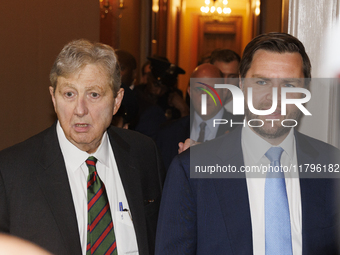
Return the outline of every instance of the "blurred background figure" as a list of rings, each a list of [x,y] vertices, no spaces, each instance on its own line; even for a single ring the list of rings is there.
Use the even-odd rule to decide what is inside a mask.
[[[138,121],[137,125],[135,129],[140,132],[153,138],[155,137],[161,125],[167,121],[174,120],[189,114],[189,107],[183,98],[183,94],[177,87],[177,79],[179,74],[185,74],[185,71],[181,68],[169,62],[166,58],[158,57],[149,57],[151,73],[150,71],[147,75],[147,82],[136,87],[139,108]]]
[[[238,78],[239,74],[238,70],[240,61],[240,56],[235,52],[231,50],[227,49],[216,49],[211,53],[210,62],[212,64],[216,66],[220,69],[223,74],[224,79],[225,78]],[[239,84],[234,84],[237,85]]]
[[[205,63],[210,63],[211,58],[211,54],[207,54],[205,55],[198,61],[197,66],[198,66]]]
[[[134,129],[137,119],[136,121],[138,110],[137,97],[136,92],[134,88],[136,81],[136,77],[137,73],[136,69],[137,67],[136,60],[134,56],[128,52],[123,50],[116,50],[115,52],[117,56],[121,69],[121,86],[124,90],[124,96],[122,101],[121,106],[116,115],[113,116],[111,124],[118,127],[125,128]]]
[[[133,55],[126,51],[118,49],[115,52],[118,58],[119,63],[121,68],[121,77],[122,87],[129,87],[133,90],[136,80],[137,70],[136,72],[137,65],[135,57]]]
[[[235,124],[232,128],[229,124],[223,125],[218,125],[213,128],[213,119],[227,119],[230,124],[230,118],[235,122],[243,121],[243,116],[234,116],[223,107],[229,93],[229,89],[216,89],[223,103],[215,105],[211,97],[208,97],[207,102],[207,115],[201,115],[201,96],[203,92],[201,89],[206,87],[196,82],[191,81],[188,90],[191,101],[191,111],[190,115],[182,118],[161,128],[157,136],[156,142],[160,150],[166,168],[168,168],[172,160],[178,153],[178,144],[190,138],[194,141],[201,142],[211,140],[228,132],[235,128]],[[195,68],[190,78],[210,78],[212,87],[214,82],[220,82],[223,78],[223,74],[216,66],[209,63],[205,63]]]
[[[111,124],[112,125],[116,127],[127,129],[129,129],[131,122],[132,121],[131,116],[128,110],[122,104],[119,109],[115,115],[113,116]]]
[[[240,57],[237,53],[229,49],[215,49],[211,54],[210,63],[214,65],[220,69],[223,74],[224,79],[226,84],[231,84],[237,86],[239,86],[239,81],[238,76],[239,78],[239,73],[238,68],[239,70]],[[230,90],[229,92],[226,99],[225,107],[229,112],[233,112],[232,99],[231,95]]]
[[[143,65],[141,69],[141,75],[140,84],[144,84],[147,83],[147,78],[149,73],[151,73],[150,65],[150,61],[148,59]]]
[[[0,234],[0,244],[1,250],[0,254],[3,255],[24,255],[22,254],[29,255],[52,255],[52,254],[40,247],[30,242],[20,238],[13,236],[5,234]]]

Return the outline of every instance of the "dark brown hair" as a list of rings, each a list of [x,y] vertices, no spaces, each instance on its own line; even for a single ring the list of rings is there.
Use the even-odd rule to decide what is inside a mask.
[[[291,35],[284,33],[270,33],[266,34],[263,34],[256,37],[247,45],[243,53],[243,56],[240,63],[240,74],[243,79],[251,66],[254,54],[258,50],[264,50],[279,53],[293,53],[297,52],[301,55],[303,62],[303,70],[304,78],[307,78],[306,84],[308,84],[311,77],[311,64],[308,56],[302,43],[295,37]]]
[[[238,63],[241,60],[239,55],[235,52],[231,50],[227,49],[216,49],[211,53],[210,62],[212,64],[213,64],[217,61],[226,62],[224,63],[229,63],[236,60]]]

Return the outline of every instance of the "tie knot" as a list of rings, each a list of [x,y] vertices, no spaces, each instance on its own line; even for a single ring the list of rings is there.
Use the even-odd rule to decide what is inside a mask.
[[[96,165],[97,160],[94,156],[90,156],[86,161],[87,166],[90,167],[90,166],[95,167]]]
[[[270,161],[271,162],[276,161],[280,161],[281,155],[283,151],[284,150],[280,147],[271,147],[265,154],[265,155]]]
[[[206,122],[201,122],[199,126],[200,126],[200,129],[204,129],[206,126],[207,125]]]

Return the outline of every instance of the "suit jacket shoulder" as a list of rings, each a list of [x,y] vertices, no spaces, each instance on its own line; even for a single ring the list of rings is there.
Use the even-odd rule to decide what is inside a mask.
[[[33,242],[56,254],[81,254],[81,249],[76,216],[64,161],[59,145],[56,132],[55,123],[53,126],[21,143],[13,146],[0,152],[0,197],[0,231],[7,232]]]
[[[200,145],[194,146],[180,155],[176,156],[169,169],[165,183],[158,225],[156,248],[156,254],[208,254],[212,252],[216,254],[253,254],[252,239],[252,229],[249,202],[246,179],[244,174],[238,178],[214,178],[208,172],[204,178],[193,178],[190,172],[190,167],[201,166],[231,165],[238,167],[244,165],[243,155],[241,145],[241,128],[237,128],[230,133]],[[337,194],[338,188],[336,179],[322,178],[300,178],[302,213],[302,249],[304,255],[317,254],[338,254],[337,239],[339,209],[337,205],[338,198]],[[339,150],[327,144],[299,133],[295,132],[298,160],[298,164],[327,164],[339,159],[338,154]]]
[[[0,231],[7,232],[31,241],[41,246],[55,254],[65,254],[76,255],[81,254],[81,248],[76,216],[65,164],[57,138],[55,123],[53,126],[39,134],[19,144],[4,150],[0,154]],[[164,175],[164,170],[155,145],[151,139],[135,132],[114,128],[108,128],[109,137],[123,185],[129,203],[135,229],[140,255],[153,254],[156,226],[160,199]]]

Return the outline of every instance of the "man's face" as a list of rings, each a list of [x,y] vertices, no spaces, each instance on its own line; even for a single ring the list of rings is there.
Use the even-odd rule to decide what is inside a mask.
[[[78,148],[89,153],[95,152],[100,144],[103,134],[110,124],[112,117],[118,110],[124,93],[123,89],[120,89],[115,98],[108,81],[108,76],[100,65],[89,64],[78,72],[68,77],[59,77],[55,92],[51,86],[50,91],[55,111],[58,117],[59,121],[67,139]]]
[[[122,84],[127,85],[125,86],[129,86],[133,83],[135,76],[135,74],[134,70],[130,67],[124,64],[121,64],[121,80]]]
[[[223,77],[226,78],[238,78],[238,70],[239,62],[236,60],[233,61],[228,63],[221,61],[216,61],[215,60],[214,65],[220,69],[223,74]]]
[[[190,96],[191,100],[196,112],[200,115],[203,120],[208,120],[212,118],[219,112],[222,107],[219,101],[214,95],[216,101],[216,105],[212,98],[208,95],[207,96],[207,114],[205,115],[201,115],[201,102],[202,94],[203,94],[207,93],[200,89],[203,89],[210,90],[205,86],[196,82],[191,82],[188,92]],[[222,78],[218,79],[210,78],[208,83],[207,79],[202,79],[202,82],[206,83],[212,87],[214,87],[214,84],[221,84],[223,79]],[[227,89],[216,89],[216,91],[220,97],[222,101],[223,102],[224,102],[227,96],[229,90]]]
[[[263,120],[264,124],[262,127],[253,127],[252,129],[264,138],[273,139],[278,139],[280,143],[286,136],[291,128],[281,126],[281,121],[285,119],[293,119],[297,120],[300,114],[300,110],[293,104],[289,104],[286,106],[287,110],[285,116],[281,115],[281,87],[303,87],[304,85],[303,63],[302,58],[299,53],[278,53],[262,50],[258,50],[254,55],[250,68],[246,74],[245,80],[240,84],[245,96],[246,101],[248,97],[247,92],[248,87],[252,87],[253,92],[252,95],[254,108],[258,110],[266,110],[271,108],[272,104],[272,88],[275,87],[278,89],[278,98],[277,107],[274,113],[264,116],[259,116],[250,112],[246,102],[245,112],[247,120],[254,119],[259,119]],[[287,93],[287,98],[301,98],[302,94],[300,93]],[[274,125],[272,128],[272,121],[266,121],[266,119],[277,119],[280,121],[273,121]],[[252,125],[258,125],[253,122]]]

